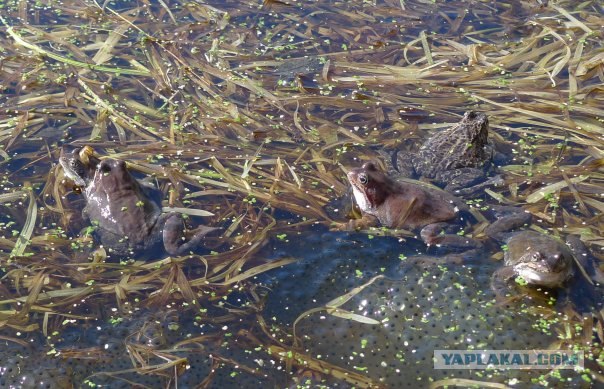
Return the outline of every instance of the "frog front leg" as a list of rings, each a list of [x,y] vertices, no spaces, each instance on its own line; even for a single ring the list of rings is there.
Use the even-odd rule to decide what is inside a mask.
[[[491,288],[495,294],[496,300],[501,301],[509,295],[511,294],[510,281],[512,279],[517,275],[513,267],[511,266],[505,266],[495,271],[492,276],[491,281]]]
[[[159,226],[163,226],[162,235],[164,248],[169,255],[184,255],[196,249],[201,243],[205,236],[214,231],[220,230],[220,228],[212,227],[201,225],[195,229],[193,234],[190,238],[186,238],[184,222],[181,215],[173,212],[171,213],[162,214],[157,224]]]
[[[410,178],[416,177],[417,173],[413,164],[416,155],[412,153],[404,151],[398,151],[392,155],[390,160],[387,164],[388,168],[388,173],[394,176],[400,176]]]
[[[377,217],[369,214],[363,214],[362,218],[356,219],[352,219],[345,223],[333,223],[331,229],[337,231],[355,231],[368,229],[370,227],[374,227],[379,225],[379,221]]]

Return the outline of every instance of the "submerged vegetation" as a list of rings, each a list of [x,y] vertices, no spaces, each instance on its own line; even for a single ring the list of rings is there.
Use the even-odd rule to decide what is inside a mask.
[[[120,353],[97,344],[89,348],[59,347],[71,329],[112,326],[131,320],[120,338],[129,352],[130,366],[93,365],[79,373],[77,385],[95,385],[101,377],[136,382],[144,376],[161,377],[164,387],[174,386],[197,355],[211,355],[208,370],[199,369],[196,385],[211,386],[221,369],[226,372],[219,382],[242,382],[241,374],[282,387],[291,382],[346,382],[361,388],[388,385],[361,365],[354,369],[323,360],[300,346],[301,333],[277,324],[262,314],[267,291],[257,285],[255,276],[294,262],[298,252],[272,261],[258,255],[268,242],[294,240],[303,232],[339,221],[324,206],[348,191],[345,171],[369,159],[379,159],[379,148],[413,150],[434,130],[453,124],[468,109],[487,113],[491,124],[490,138],[515,155],[511,164],[499,167],[506,184],[486,191],[476,206],[499,203],[522,206],[538,220],[532,228],[558,236],[579,235],[597,257],[602,252],[604,92],[603,8],[600,1],[383,1],[311,2],[274,0],[202,2],[52,1],[0,1],[0,162],[1,168],[0,219],[0,338],[19,349],[42,333],[45,350],[39,358],[84,361],[109,359]],[[105,261],[107,253],[94,242],[80,214],[82,201],[58,164],[59,147],[65,144],[90,145],[102,156],[125,160],[132,171],[153,178],[164,194],[164,205],[185,213],[195,223],[222,227],[225,233],[208,247],[210,253],[143,261]],[[587,317],[560,315],[541,307],[537,331],[560,333],[557,346],[582,348],[594,366],[602,364],[601,347],[592,336],[604,339],[602,311]],[[340,307],[364,289],[369,278],[358,281],[323,308],[329,314],[369,326],[379,321]],[[453,378],[431,383],[435,386],[480,384],[477,380]],[[604,373],[590,370],[578,374],[584,382],[604,382]],[[280,368],[242,362],[273,358]],[[552,371],[534,383],[561,379]]]

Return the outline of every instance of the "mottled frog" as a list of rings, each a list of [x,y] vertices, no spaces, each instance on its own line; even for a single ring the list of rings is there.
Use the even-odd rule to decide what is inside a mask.
[[[486,114],[470,111],[465,113],[460,122],[445,130],[438,132],[431,137],[422,145],[417,153],[402,152],[396,153],[391,157],[394,170],[407,177],[424,177],[448,191],[463,194],[475,192],[478,188],[500,182],[500,178],[496,177],[483,184],[492,165],[493,150],[488,141],[489,123]]]

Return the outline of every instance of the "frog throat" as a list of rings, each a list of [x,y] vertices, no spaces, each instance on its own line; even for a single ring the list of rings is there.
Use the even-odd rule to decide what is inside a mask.
[[[355,200],[357,204],[361,210],[367,210],[371,208],[372,208],[372,204],[371,204],[366,196],[363,192],[363,191],[358,188],[354,185],[352,185],[353,193]]]

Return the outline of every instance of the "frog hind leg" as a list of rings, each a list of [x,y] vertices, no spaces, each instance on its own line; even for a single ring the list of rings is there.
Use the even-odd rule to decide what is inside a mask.
[[[201,245],[201,243],[207,235],[222,229],[215,227],[210,227],[203,225],[201,225],[191,232],[194,234],[189,238],[186,239],[183,219],[179,214],[173,213],[162,215],[161,219],[164,219],[164,223],[157,223],[164,226],[162,231],[164,248],[169,255],[184,255],[194,250]]]
[[[533,216],[519,207],[505,206],[498,206],[496,205],[491,207],[490,211],[494,213],[496,218],[484,231],[487,236],[498,241],[503,241],[520,228],[530,224]]]
[[[460,226],[450,224],[450,223],[443,222],[441,223],[433,223],[426,226],[420,231],[420,238],[429,246],[443,247],[448,251],[463,251],[482,247],[481,243],[475,239],[452,232],[450,228],[460,228]]]
[[[490,177],[484,181],[468,187],[459,188],[444,188],[448,191],[458,196],[466,196],[473,197],[480,196],[484,194],[484,188],[497,187],[501,187],[506,183],[500,174],[493,177]]]
[[[440,185],[444,185],[444,189],[450,192],[454,192],[457,189],[467,188],[478,184],[486,180],[485,174],[483,169],[467,167],[466,167],[440,172],[435,175],[434,181]]]
[[[582,275],[576,273],[569,281],[565,288],[559,290],[558,297],[556,304],[556,311],[564,313],[570,317],[574,317],[580,320],[584,323],[590,323],[592,324],[583,326],[583,338],[587,344],[595,339],[604,340],[604,320],[603,316],[604,310],[604,292],[599,283],[592,284]]]
[[[568,283],[565,288],[561,290],[561,297],[559,297],[558,305],[563,306],[561,307],[569,306],[571,310],[580,316],[589,315],[593,313],[602,311],[604,307],[604,292],[600,286],[591,284],[581,276],[575,275]]]
[[[576,263],[582,275],[592,284],[596,283],[603,287],[604,283],[604,275],[597,265],[597,261],[582,241],[580,237],[576,235],[568,235],[566,239],[566,243],[570,248],[577,263]]]
[[[438,256],[423,255],[423,254],[413,256],[408,258],[404,263],[406,265],[415,265],[424,268],[429,268],[438,265],[460,265],[472,263],[477,263],[482,259],[484,259],[484,254],[482,250],[476,249],[471,249],[469,250],[457,253],[448,253],[444,255]]]

